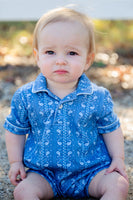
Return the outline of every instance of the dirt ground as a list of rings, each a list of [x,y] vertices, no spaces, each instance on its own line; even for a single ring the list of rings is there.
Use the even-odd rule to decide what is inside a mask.
[[[99,68],[88,71],[88,76],[95,82],[102,85],[106,86],[111,92],[112,96],[114,100],[114,108],[120,119],[124,135],[125,143],[125,162],[130,184],[129,193],[127,200],[133,200],[133,92],[132,88],[127,88],[126,83],[124,87],[122,74],[119,74],[119,80],[116,81],[116,76],[119,73],[113,73],[114,68],[108,68],[108,70]],[[12,194],[14,187],[10,183],[8,176],[9,165],[7,157],[4,135],[5,131],[3,127],[4,120],[10,111],[10,103],[12,96],[16,89],[27,82],[34,80],[38,72],[37,68],[32,66],[26,67],[13,67],[9,65],[5,67],[0,67],[0,200],[13,200],[13,196]],[[119,68],[117,68],[117,72],[121,73]],[[130,70],[133,72],[133,66]],[[127,71],[127,77],[129,74]],[[106,81],[109,84],[105,84]],[[130,78],[133,80],[133,77]],[[110,75],[111,73],[112,71],[112,75]],[[123,88],[122,86],[123,83]]]

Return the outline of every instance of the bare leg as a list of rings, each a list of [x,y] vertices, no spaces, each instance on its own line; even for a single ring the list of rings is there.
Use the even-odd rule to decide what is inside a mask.
[[[54,197],[53,191],[49,183],[40,175],[36,173],[31,172],[29,173],[28,173],[26,178],[21,182],[17,185],[14,191],[14,199],[17,200],[35,200],[46,199],[50,199]]]
[[[90,195],[94,197],[99,198],[102,200],[126,200],[128,193],[128,186],[129,188],[128,182],[125,178],[118,173],[117,172],[113,172],[107,175],[105,175],[105,171],[107,170],[103,170],[97,174],[92,180],[89,186],[88,190]]]

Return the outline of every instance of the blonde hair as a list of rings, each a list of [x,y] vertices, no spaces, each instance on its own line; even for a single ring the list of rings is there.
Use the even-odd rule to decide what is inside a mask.
[[[71,22],[75,21],[81,23],[85,28],[88,32],[88,41],[89,46],[88,47],[88,51],[89,53],[93,53],[95,50],[95,46],[94,31],[92,22],[89,17],[84,14],[69,8],[57,8],[59,9],[54,9],[48,12],[41,17],[37,23],[34,30],[33,39],[33,50],[34,48],[38,49],[38,39],[40,31],[42,31],[47,25],[51,23],[60,22],[64,21],[65,22],[69,21]]]

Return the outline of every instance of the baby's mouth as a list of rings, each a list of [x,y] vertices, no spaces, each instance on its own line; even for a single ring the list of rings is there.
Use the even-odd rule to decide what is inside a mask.
[[[69,73],[65,70],[61,69],[57,70],[56,69],[55,73],[60,74],[64,74]]]

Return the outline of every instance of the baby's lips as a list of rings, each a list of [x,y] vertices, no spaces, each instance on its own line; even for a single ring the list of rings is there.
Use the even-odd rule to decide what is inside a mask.
[[[58,74],[64,74],[68,72],[65,70],[61,69],[59,70],[53,71]]]

